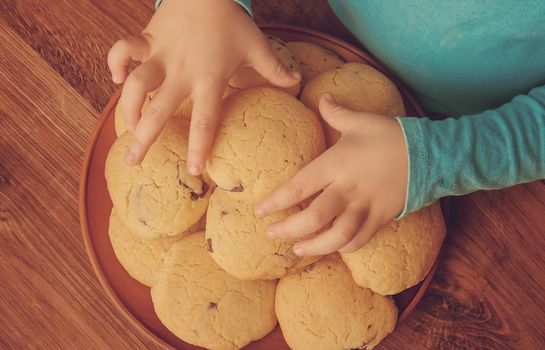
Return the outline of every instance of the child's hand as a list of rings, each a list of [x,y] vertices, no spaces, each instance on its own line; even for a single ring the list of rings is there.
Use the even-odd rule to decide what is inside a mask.
[[[391,118],[348,110],[337,105],[332,95],[326,94],[320,100],[320,111],[326,121],[333,127],[342,133],[341,139],[333,146],[303,169],[288,182],[277,189],[267,198],[256,206],[256,216],[265,216],[296,204],[318,192],[322,191],[306,209],[268,227],[267,233],[270,238],[299,238],[322,229],[332,221],[332,226],[315,237],[298,242],[293,247],[294,252],[300,256],[328,254],[335,251],[350,252],[356,250],[367,242],[373,234],[402,211],[406,197],[408,170],[407,152],[403,132],[397,121]]]
[[[114,83],[125,83],[120,101],[128,129],[134,133],[134,140],[127,153],[126,160],[130,165],[139,163],[164,126],[167,120],[175,111],[184,98],[189,97],[193,100],[193,107],[188,150],[188,171],[194,175],[200,174],[213,139],[220,105],[225,86],[232,75],[240,66],[247,65],[252,67],[271,82],[282,87],[292,86],[299,81],[300,75],[287,70],[272,51],[260,30],[240,6],[231,0],[165,0],[141,35],[126,38],[113,45],[108,56],[108,62]],[[140,111],[147,93],[158,88],[157,93],[141,117]],[[128,65],[131,60],[143,62],[128,75]]]

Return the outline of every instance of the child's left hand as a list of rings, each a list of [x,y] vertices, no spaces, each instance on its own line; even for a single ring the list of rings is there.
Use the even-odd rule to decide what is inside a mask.
[[[326,93],[320,100],[320,111],[325,120],[334,128],[342,133],[342,137],[337,143],[308,165],[285,184],[280,187],[256,206],[256,215],[262,217],[287,208],[300,202],[321,191],[307,208],[279,222],[274,223],[267,228],[267,235],[271,238],[299,238],[317,231],[332,222],[332,226],[314,237],[296,243],[292,250],[299,256],[319,255],[331,253],[335,251],[348,252],[356,250],[366,243],[376,232],[401,212],[405,204],[408,176],[408,158],[404,136],[399,123],[392,118],[349,110],[337,105],[332,95]]]

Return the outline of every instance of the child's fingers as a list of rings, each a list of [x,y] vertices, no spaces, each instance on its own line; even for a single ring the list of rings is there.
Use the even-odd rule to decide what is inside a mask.
[[[267,235],[271,238],[280,238],[284,239],[291,238],[299,238],[319,230],[330,223],[338,214],[344,210],[343,198],[339,195],[338,190],[334,189],[332,184],[324,190],[307,208],[291,216],[284,220],[275,223],[269,226],[266,230]]]
[[[159,65],[152,60],[149,60],[134,69],[126,80],[119,102],[124,116],[127,128],[133,133],[141,115],[141,110],[148,92],[155,90],[161,83],[164,77],[164,74]]]
[[[223,92],[225,85],[220,82],[214,82],[195,89],[192,97],[193,101],[193,106],[189,136],[188,153],[188,172],[192,175],[197,175],[201,174],[208,154],[214,139],[215,128],[219,118],[219,113]]]
[[[131,165],[135,165],[141,162],[149,148],[157,138],[164,127],[167,121],[175,111],[187,93],[179,79],[169,78],[167,78],[157,92],[144,112],[134,131],[134,137],[125,156],[125,161]]]
[[[321,190],[330,184],[333,181],[330,152],[327,151],[308,164],[291,179],[286,183],[278,188],[256,206],[255,211],[256,216],[261,217],[283,210],[304,200]]]
[[[299,256],[311,256],[328,254],[336,251],[351,241],[358,231],[364,219],[364,215],[361,210],[347,207],[343,213],[334,221],[332,227],[312,238],[298,242],[293,247],[294,253]]]
[[[344,253],[348,253],[356,251],[368,242],[376,232],[380,229],[381,225],[380,220],[370,213],[362,226],[357,233],[353,240],[341,248],[340,247],[339,252]]]
[[[324,93],[319,100],[319,109],[322,116],[330,126],[342,133],[344,133],[352,129],[361,122],[366,113],[351,110],[338,105],[333,95],[329,93]]]
[[[144,36],[130,36],[116,42],[111,48],[108,54],[107,62],[112,75],[112,79],[116,84],[120,84],[124,82],[128,73],[128,66],[131,60],[143,62],[149,57],[150,51],[150,45]]]
[[[252,51],[248,59],[250,65],[261,75],[273,84],[282,87],[291,87],[298,83],[301,79],[300,73],[294,71],[290,71],[280,60],[273,51],[265,38],[262,38],[257,46]]]

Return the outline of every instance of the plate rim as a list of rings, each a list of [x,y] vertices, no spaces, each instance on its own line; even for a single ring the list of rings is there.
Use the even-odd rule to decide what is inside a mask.
[[[165,349],[177,350],[159,337],[141,322],[128,309],[115,293],[100,264],[93,246],[88,219],[87,194],[87,185],[89,176],[90,162],[93,156],[98,138],[108,120],[108,117],[115,108],[120,97],[122,89],[118,87],[100,114],[86,145],[80,170],[78,201],[80,224],[85,249],[94,273],[109,299],[108,302],[114,305],[115,309],[121,313],[131,324],[155,344]],[[423,110],[410,89],[402,82],[385,69],[374,57],[360,49],[346,42],[331,35],[314,30],[286,24],[259,24],[260,29],[264,32],[271,31],[288,31],[328,41],[330,43],[343,48],[358,56],[362,56],[375,68],[379,70],[393,80],[405,99],[413,108],[416,116],[421,117],[425,115]],[[396,327],[407,319],[428,290],[435,274],[444,249],[444,239],[434,263],[427,274],[414,297],[398,317]],[[448,220],[448,203],[447,199],[441,199],[441,206],[446,224]]]
[[[80,222],[86,253],[89,259],[95,275],[98,279],[100,284],[109,298],[108,302],[129,321],[132,325],[146,336],[146,337],[157,345],[170,350],[177,350],[171,346],[156,335],[152,331],[136,318],[134,314],[130,312],[114,291],[99,262],[92,242],[89,227],[87,208],[87,185],[90,167],[90,161],[94,153],[96,144],[98,137],[103,130],[110,114],[115,108],[120,97],[122,89],[118,87],[102,111],[93,131],[86,146],[80,173],[79,194],[79,210]]]

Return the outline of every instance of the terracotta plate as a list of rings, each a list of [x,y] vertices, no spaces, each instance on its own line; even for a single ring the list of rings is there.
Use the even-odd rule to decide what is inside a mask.
[[[94,269],[102,285],[120,312],[139,329],[165,348],[186,349],[199,349],[181,341],[163,326],[154,312],[150,297],[149,288],[137,282],[128,275],[116,259],[108,238],[108,223],[112,205],[107,190],[104,175],[104,166],[108,150],[115,139],[114,122],[114,110],[121,91],[118,91],[111,99],[102,114],[87,147],[83,162],[80,183],[80,218],[85,246]],[[395,81],[404,98],[406,109],[409,115],[417,116],[423,113],[410,92],[387,72],[372,58],[358,49],[335,38],[324,34],[296,27],[273,25],[262,27],[265,32],[279,37],[286,41],[306,41],[321,45],[335,52],[347,61],[365,62],[379,69]],[[399,322],[403,322],[414,308],[428,287],[436,268],[436,264],[422,283],[393,297],[400,311]],[[264,338],[249,345],[246,349],[289,349],[284,340],[278,326],[274,331]]]

